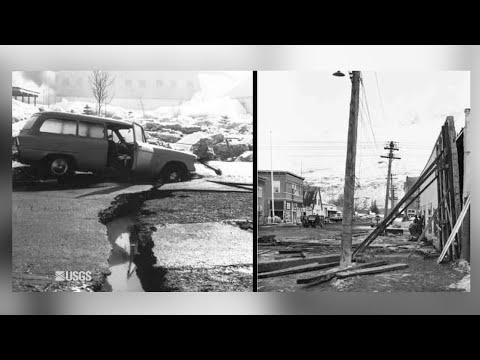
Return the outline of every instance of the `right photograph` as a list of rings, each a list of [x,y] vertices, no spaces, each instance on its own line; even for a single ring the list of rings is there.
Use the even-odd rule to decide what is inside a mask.
[[[257,237],[257,291],[264,292],[326,291],[343,292],[470,292],[470,194],[471,188],[470,71],[403,71],[332,69],[328,71],[260,71],[257,80]]]

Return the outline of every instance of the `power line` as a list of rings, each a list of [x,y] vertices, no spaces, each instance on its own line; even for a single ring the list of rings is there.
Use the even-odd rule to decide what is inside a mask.
[[[380,90],[377,74],[375,71],[374,73],[376,81],[377,91],[379,98],[382,111],[382,113],[384,117],[385,121],[387,121],[387,118],[383,103],[383,101]]]
[[[363,80],[363,78],[362,77],[360,82],[363,90],[364,91],[362,91],[366,106],[368,118],[370,125],[370,127],[375,145],[376,149],[377,147],[377,145],[373,128],[373,124],[372,122],[367,99],[366,92]]]

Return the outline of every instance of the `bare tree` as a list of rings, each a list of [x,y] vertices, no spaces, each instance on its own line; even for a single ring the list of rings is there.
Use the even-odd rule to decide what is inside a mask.
[[[115,80],[115,77],[107,71],[99,70],[93,70],[92,74],[89,78],[90,85],[95,99],[97,103],[98,109],[98,114],[100,116],[103,103],[105,106],[111,102],[113,98],[114,94],[110,93],[109,89]]]
[[[145,118],[145,113],[143,104],[142,99],[142,98],[143,97],[139,96],[139,100],[141,105],[143,114],[143,118]]]

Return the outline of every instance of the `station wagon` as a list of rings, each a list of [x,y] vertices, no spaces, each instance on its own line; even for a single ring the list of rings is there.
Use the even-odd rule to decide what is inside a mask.
[[[146,179],[159,183],[185,181],[189,180],[195,173],[195,166],[196,156],[190,153],[178,151],[151,144],[147,142],[143,127],[138,123],[78,114],[55,112],[41,112],[33,115],[25,124],[23,128],[15,139],[14,159],[22,163],[30,165],[39,171],[43,175],[49,174],[58,178],[73,174],[77,171],[92,172],[98,174],[104,174],[111,170],[116,170],[130,175],[136,179]]]

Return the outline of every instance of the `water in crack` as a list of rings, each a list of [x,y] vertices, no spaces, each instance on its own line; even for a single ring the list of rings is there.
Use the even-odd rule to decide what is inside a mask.
[[[144,292],[140,280],[137,275],[136,267],[132,259],[136,253],[136,244],[132,244],[130,240],[130,230],[134,223],[134,217],[121,217],[113,220],[107,224],[107,234],[109,242],[111,243],[112,249],[109,259],[109,269],[111,273],[106,279],[101,291],[126,292]]]

